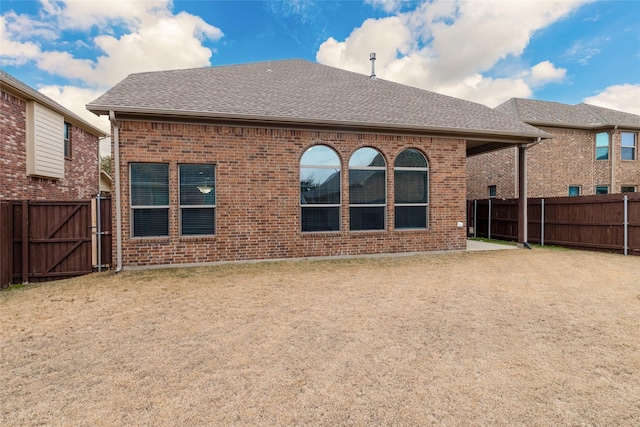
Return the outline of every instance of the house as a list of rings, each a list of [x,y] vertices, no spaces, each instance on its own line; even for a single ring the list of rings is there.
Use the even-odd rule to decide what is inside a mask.
[[[99,138],[107,136],[104,132],[83,120],[73,113],[0,69],[0,136],[1,140],[0,151],[0,199],[31,200],[70,200],[89,199],[98,192],[99,173],[98,168],[98,152]]]
[[[553,135],[553,139],[529,148],[527,157],[528,197],[546,197],[588,195],[640,191],[640,161],[638,157],[638,140],[640,129],[640,116],[587,104],[570,105],[553,102],[514,98],[498,106],[496,110],[525,122]],[[467,196],[469,200],[493,197],[506,198],[518,198],[518,187],[517,154],[514,148],[484,154],[467,159]]]
[[[87,106],[90,111],[111,118],[113,150],[115,261],[117,269],[176,264],[197,264],[224,261],[411,252],[464,249],[466,244],[465,213],[466,180],[465,165],[467,154],[531,143],[550,136],[545,132],[481,105],[303,60],[284,60],[238,65],[132,74]]]
[[[112,183],[112,179],[110,175],[106,171],[102,170],[100,170],[100,174],[99,191],[102,194],[109,194],[111,191]]]

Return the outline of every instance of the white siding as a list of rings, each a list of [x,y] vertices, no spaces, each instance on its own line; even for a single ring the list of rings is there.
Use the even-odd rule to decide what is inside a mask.
[[[61,115],[35,102],[29,102],[27,110],[27,174],[37,176],[58,179],[64,177],[64,117]]]

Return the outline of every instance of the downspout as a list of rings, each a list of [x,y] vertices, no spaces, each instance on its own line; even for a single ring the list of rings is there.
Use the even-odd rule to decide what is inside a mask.
[[[122,270],[122,229],[121,206],[120,168],[119,141],[119,130],[118,123],[116,120],[114,111],[109,111],[109,118],[112,124],[113,128],[114,160],[113,160],[115,167],[115,200],[116,208],[115,206],[116,216],[116,268],[115,272],[118,273]]]
[[[610,163],[611,167],[610,174],[610,193],[615,193],[615,161],[616,155],[615,157],[614,142],[614,134],[617,130],[618,126],[616,124],[610,134],[610,144],[611,148],[610,157],[611,161]]]

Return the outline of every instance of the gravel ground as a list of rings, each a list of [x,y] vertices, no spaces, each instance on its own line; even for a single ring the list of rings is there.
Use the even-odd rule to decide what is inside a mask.
[[[100,426],[131,425],[351,425],[355,426],[478,425],[565,425],[640,426],[640,258],[591,252],[536,249],[321,261],[276,262],[220,265],[216,267],[106,273],[0,292],[0,382],[0,425]]]

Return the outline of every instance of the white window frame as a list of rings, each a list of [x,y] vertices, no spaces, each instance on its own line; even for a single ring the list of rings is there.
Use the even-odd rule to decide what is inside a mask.
[[[354,232],[375,232],[386,231],[388,228],[388,216],[387,212],[388,198],[388,183],[387,162],[381,151],[373,147],[365,146],[367,147],[360,147],[353,152],[349,160],[348,169],[348,183],[349,183],[347,191],[351,190],[350,173],[351,170],[380,171],[384,171],[384,193],[385,203],[381,204],[355,204],[351,203],[351,197],[349,197],[349,218],[351,218],[351,208],[365,208],[382,207],[384,212],[383,219],[383,228],[379,229],[373,229],[355,230],[350,227],[352,227],[351,220],[349,222],[349,231]],[[385,166],[350,166],[351,159],[359,150],[365,148],[370,148],[376,151],[382,158],[385,162]]]
[[[209,237],[217,235],[217,197],[216,193],[217,189],[217,168],[215,164],[181,163],[178,166],[178,195],[179,217],[179,231],[180,237]],[[183,205],[181,202],[181,192],[180,167],[185,166],[213,166],[213,186],[212,190],[214,193],[214,198],[215,202],[212,204],[204,205]],[[183,234],[183,224],[182,219],[183,213],[183,209],[213,209],[214,223],[213,234]],[[206,181],[204,183],[206,186]]]
[[[634,132],[621,132],[621,160],[624,161],[633,161],[637,160],[637,152],[638,138],[638,134]],[[624,146],[623,143],[623,136],[624,134],[628,134],[633,136],[633,146]],[[625,159],[623,158],[623,154],[625,149],[631,149],[632,151],[632,158],[630,159]]]
[[[333,233],[340,232],[342,228],[342,181],[343,177],[342,166],[342,161],[336,150],[332,147],[325,144],[315,144],[305,149],[303,156],[311,149],[315,147],[325,147],[331,150],[336,156],[338,160],[338,166],[332,165],[324,165],[302,164],[302,156],[299,163],[299,177],[301,178],[302,169],[324,169],[336,171],[340,173],[339,192],[339,202],[330,204],[312,204],[302,203],[302,199],[300,196],[300,230],[304,233]],[[338,208],[338,230],[327,230],[307,231],[303,230],[302,210],[306,208]]]
[[[426,223],[426,227],[405,227],[397,228],[394,222],[394,229],[403,230],[422,230],[429,229],[429,205],[431,182],[430,184],[429,164],[426,156],[420,151],[416,149],[413,149],[422,155],[427,165],[426,167],[395,167],[395,163],[393,168],[394,174],[394,195],[396,194],[395,187],[396,180],[395,171],[426,172],[427,180],[427,203],[398,203],[394,202],[395,207],[425,207]],[[404,152],[412,149],[406,149],[397,154],[398,156]],[[395,208],[394,210],[394,220],[395,218]]]

